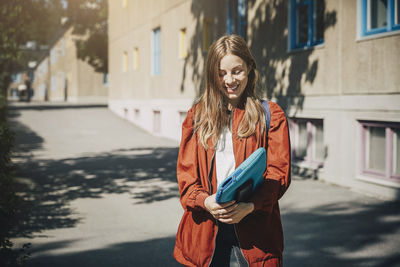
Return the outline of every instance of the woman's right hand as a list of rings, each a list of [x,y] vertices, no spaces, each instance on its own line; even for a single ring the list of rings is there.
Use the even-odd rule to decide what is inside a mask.
[[[230,214],[238,205],[234,200],[229,202],[223,203],[220,204],[216,202],[216,194],[214,194],[209,196],[205,199],[204,204],[209,213],[216,219],[219,220],[220,218],[224,218]]]

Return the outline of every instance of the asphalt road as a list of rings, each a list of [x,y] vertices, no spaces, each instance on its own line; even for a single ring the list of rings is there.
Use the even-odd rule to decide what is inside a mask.
[[[26,200],[27,213],[24,223],[17,227],[21,235],[13,239],[17,247],[30,241],[32,255],[27,267],[72,266],[104,267],[109,266],[178,266],[172,256],[175,235],[182,211],[179,201],[176,179],[177,142],[152,136],[140,129],[114,115],[104,107],[76,106],[38,106],[28,105],[23,108],[11,108],[9,118],[16,137],[13,161],[16,166],[16,173],[21,185],[20,192]],[[313,180],[294,178],[291,186],[280,202],[285,236],[284,266],[400,266],[400,203],[384,201],[340,187]]]

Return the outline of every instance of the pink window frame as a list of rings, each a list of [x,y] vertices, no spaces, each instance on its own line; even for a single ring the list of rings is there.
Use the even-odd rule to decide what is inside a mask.
[[[361,129],[361,158],[360,156],[361,164],[361,173],[364,175],[370,176],[388,181],[400,183],[400,175],[394,174],[393,165],[394,161],[393,154],[395,149],[393,144],[394,134],[393,128],[400,129],[400,123],[382,122],[359,121]],[[378,127],[385,128],[385,171],[381,172],[373,170],[367,168],[367,148],[367,135],[368,127]]]
[[[161,131],[161,111],[159,110],[153,110],[153,129],[154,133],[160,133]]]
[[[292,129],[296,129],[298,122],[306,122],[307,136],[307,144],[306,155],[304,158],[298,157],[296,157],[296,140],[298,137],[295,130],[291,135],[291,141],[293,145],[291,145],[291,156],[294,162],[302,162],[313,166],[322,167],[324,162],[325,161],[316,159],[314,154],[313,147],[313,138],[314,140],[313,131],[313,124],[320,123],[323,125],[323,119],[296,118],[290,118],[290,128]]]

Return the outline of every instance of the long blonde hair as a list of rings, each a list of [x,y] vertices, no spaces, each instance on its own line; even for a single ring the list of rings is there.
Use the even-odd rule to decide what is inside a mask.
[[[238,35],[227,35],[220,38],[210,46],[206,62],[206,87],[197,103],[194,119],[194,133],[198,132],[200,142],[206,150],[208,146],[207,142],[210,137],[214,146],[224,127],[229,126],[230,118],[226,111],[228,106],[228,100],[219,88],[218,79],[218,74],[221,60],[225,55],[230,54],[238,56],[246,63],[248,71],[248,79],[246,87],[241,96],[239,105],[245,109],[244,119],[240,122],[237,133],[239,138],[245,138],[250,136],[255,133],[259,121],[261,134],[265,129],[265,118],[260,99],[256,94],[256,84],[258,77],[258,73],[255,61],[244,39]]]

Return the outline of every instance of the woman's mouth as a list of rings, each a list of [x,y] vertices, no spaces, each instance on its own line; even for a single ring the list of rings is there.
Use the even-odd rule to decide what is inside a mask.
[[[234,85],[236,86],[225,86],[228,92],[229,94],[229,92],[233,92],[237,90],[239,86],[239,84]]]

